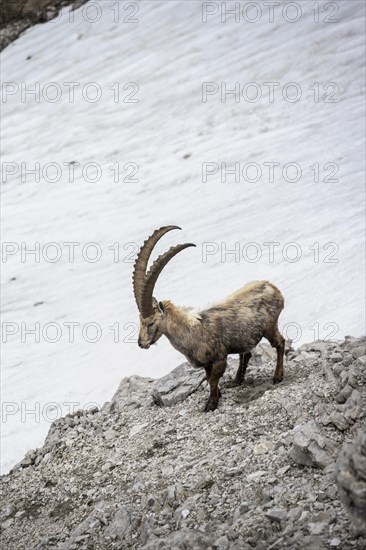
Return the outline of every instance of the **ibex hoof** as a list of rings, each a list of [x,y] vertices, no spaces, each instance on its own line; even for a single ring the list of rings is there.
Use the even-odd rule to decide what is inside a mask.
[[[204,410],[204,412],[207,412],[216,410],[218,403],[209,400],[206,404]]]
[[[225,384],[225,387],[228,388],[232,388],[240,386],[243,383],[235,379],[230,379],[232,380],[228,380]]]
[[[273,384],[277,384],[281,382],[283,378],[284,377],[279,378],[275,377],[273,379]]]

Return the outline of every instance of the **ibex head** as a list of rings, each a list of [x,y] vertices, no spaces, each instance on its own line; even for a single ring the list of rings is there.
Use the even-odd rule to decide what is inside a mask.
[[[166,226],[156,230],[144,243],[139,252],[134,266],[133,279],[133,286],[136,303],[140,313],[140,329],[138,343],[141,348],[147,349],[163,335],[164,315],[164,305],[153,297],[153,293],[156,282],[162,270],[173,257],[181,251],[188,247],[196,245],[189,243],[173,246],[166,252],[157,258],[153,263],[149,271],[146,271],[149,258],[156,244],[165,233],[174,229],[182,229],[177,226]]]

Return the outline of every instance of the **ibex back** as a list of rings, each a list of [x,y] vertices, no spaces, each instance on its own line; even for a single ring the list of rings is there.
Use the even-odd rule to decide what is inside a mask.
[[[140,314],[140,329],[138,343],[141,348],[147,349],[163,335],[167,337],[174,348],[181,352],[193,367],[205,368],[210,390],[210,395],[205,407],[205,411],[216,410],[221,393],[217,382],[225,372],[228,354],[239,354],[239,366],[232,385],[243,384],[245,372],[251,355],[251,351],[264,336],[277,351],[277,363],[273,381],[278,384],[283,378],[283,362],[285,342],[278,329],[278,317],[284,306],[284,299],[280,291],[268,281],[255,281],[248,284],[228,297],[224,301],[193,315],[186,308],[178,307],[168,300],[158,301],[153,297],[154,287],[160,273],[171,258],[184,249],[195,245],[190,242],[172,247],[157,259],[147,272],[148,260],[155,245],[164,234],[173,229],[181,229],[176,226],[167,226],[156,230],[145,242],[139,252],[134,266],[133,285],[135,298]]]

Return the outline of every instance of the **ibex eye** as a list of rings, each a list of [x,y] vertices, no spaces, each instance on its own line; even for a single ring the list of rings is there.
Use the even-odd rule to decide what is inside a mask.
[[[154,325],[153,321],[152,323],[150,323],[146,326],[149,328],[150,328]]]

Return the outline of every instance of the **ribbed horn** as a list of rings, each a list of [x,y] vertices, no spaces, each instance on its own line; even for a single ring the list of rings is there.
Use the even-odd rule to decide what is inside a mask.
[[[133,278],[133,287],[134,295],[138,309],[141,313],[141,304],[142,286],[144,282],[148,263],[151,254],[155,246],[162,236],[174,229],[181,229],[180,227],[172,225],[162,227],[154,231],[154,232],[143,244],[138,254],[134,265]]]
[[[141,301],[141,308],[140,310],[142,317],[146,318],[153,314],[153,303],[152,298],[155,284],[162,270],[173,257],[181,251],[189,247],[194,247],[197,245],[191,243],[177,245],[172,247],[166,252],[157,258],[146,275],[146,278],[142,286]]]

